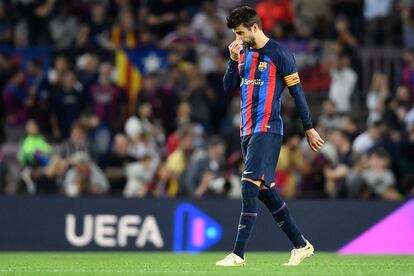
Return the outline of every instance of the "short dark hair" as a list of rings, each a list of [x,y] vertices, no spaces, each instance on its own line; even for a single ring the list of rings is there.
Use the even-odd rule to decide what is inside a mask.
[[[259,17],[254,9],[248,6],[245,6],[234,9],[226,19],[227,21],[227,26],[229,29],[233,29],[238,27],[238,26],[242,25],[249,28],[256,24],[258,25],[261,30],[262,27],[261,22]]]

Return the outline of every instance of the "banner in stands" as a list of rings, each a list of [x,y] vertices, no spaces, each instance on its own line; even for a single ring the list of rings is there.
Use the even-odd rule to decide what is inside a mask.
[[[1,197],[0,202],[0,251],[64,251],[103,250],[200,252],[205,250],[216,251],[230,251],[233,247],[241,206],[240,200],[210,200],[188,201],[156,199],[64,198],[58,197]],[[414,242],[414,222],[410,217],[414,212],[414,200],[405,203],[378,201],[363,202],[357,201],[288,201],[289,207],[307,238],[314,243],[316,249],[322,251],[339,251],[344,254],[368,254],[377,253],[414,254],[414,244],[393,242],[393,236],[383,234],[390,224],[402,226],[401,233]],[[248,249],[252,251],[283,251],[291,249],[291,245],[265,208],[261,205]],[[391,245],[387,247],[375,246],[378,235],[383,235],[383,241]]]

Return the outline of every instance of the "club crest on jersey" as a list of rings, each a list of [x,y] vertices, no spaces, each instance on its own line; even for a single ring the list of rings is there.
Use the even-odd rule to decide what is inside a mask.
[[[260,62],[258,66],[258,70],[262,72],[266,70],[267,68],[267,62]]]

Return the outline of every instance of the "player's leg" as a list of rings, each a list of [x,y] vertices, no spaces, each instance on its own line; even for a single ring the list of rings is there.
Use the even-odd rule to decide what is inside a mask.
[[[300,248],[306,246],[306,241],[303,237],[301,232],[298,227],[289,210],[286,204],[280,197],[274,187],[269,188],[265,187],[265,188],[260,190],[259,194],[259,198],[266,206],[277,224],[283,231],[287,236],[292,243],[295,248]]]
[[[253,159],[257,158],[257,154],[254,154],[250,145],[251,136],[242,138],[242,151],[245,161],[245,173],[251,174],[253,178],[247,177],[242,177],[241,189],[242,199],[242,208],[239,221],[238,230],[233,252],[227,256],[222,260],[218,261],[215,265],[222,266],[231,266],[244,265],[244,254],[257,214],[257,204],[259,192],[260,181],[254,179],[255,175],[253,172],[258,170],[253,165],[258,163]]]
[[[241,190],[242,194],[242,208],[240,216],[237,235],[234,247],[233,252],[215,264],[218,266],[239,266],[245,264],[245,258],[244,256],[246,247],[254,224],[257,214],[257,210],[258,206],[257,201],[258,198],[260,181],[257,181],[250,179],[243,178]]]
[[[252,181],[245,179],[241,182],[242,198],[242,208],[240,216],[237,235],[234,247],[233,252],[234,253],[244,259],[244,255],[247,244],[255,221],[257,214],[257,210],[258,206],[257,202],[259,191],[259,186]]]
[[[297,265],[301,263],[304,259],[313,255],[314,253],[314,248],[303,236],[291,214],[285,202],[281,199],[276,190],[275,187],[267,188],[267,187],[260,190],[259,194],[259,198],[266,206],[277,224],[283,231],[291,241],[294,247],[293,251],[292,249],[290,260],[284,265]]]
[[[304,238],[289,210],[285,202],[281,199],[274,186],[274,174],[280,151],[282,140],[282,136],[278,135],[272,135],[275,137],[263,136],[260,144],[267,145],[267,150],[263,152],[263,158],[264,176],[263,183],[265,184],[259,192],[259,198],[266,206],[277,224],[287,236],[293,244],[294,250],[293,252],[297,258],[294,259],[294,263],[298,264],[305,258],[313,254],[313,247]],[[307,254],[296,254],[298,252]]]
[[[314,253],[314,248],[303,236],[291,214],[285,202],[281,199],[274,186],[270,187],[263,187],[259,192],[259,198],[266,206],[277,224],[283,231],[291,241],[294,247],[291,253],[291,256],[288,262],[283,265],[297,265],[301,263],[304,259],[313,255]]]

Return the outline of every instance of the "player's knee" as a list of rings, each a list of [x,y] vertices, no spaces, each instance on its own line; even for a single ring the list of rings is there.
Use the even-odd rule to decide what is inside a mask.
[[[271,189],[264,189],[260,190],[259,195],[259,199],[263,202],[264,202],[266,206],[269,210],[272,213],[280,209],[285,203],[274,188],[269,188]]]
[[[257,201],[259,193],[259,187],[254,184],[250,182],[246,181],[242,181],[242,185],[241,190],[243,206],[242,209],[245,211],[249,211],[256,210],[257,208]]]
[[[247,180],[243,181],[242,182],[241,189],[242,195],[257,194],[259,193],[259,189],[258,185],[250,181],[245,181]]]

